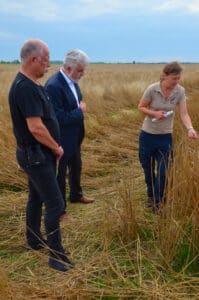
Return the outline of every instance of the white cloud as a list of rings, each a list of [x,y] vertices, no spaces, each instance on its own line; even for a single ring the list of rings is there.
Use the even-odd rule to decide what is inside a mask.
[[[43,0],[39,1],[27,0],[0,0],[0,12],[8,15],[25,17],[30,18],[36,21],[50,22],[59,21],[68,21],[104,15],[125,14],[131,15],[148,13],[156,11],[177,11],[189,13],[199,13],[199,0],[150,0],[141,0],[137,1],[129,0],[73,0]]]
[[[115,14],[120,12],[124,12],[129,6],[129,3],[132,7],[132,2],[127,0],[124,5],[123,1],[119,0],[74,0],[70,1],[64,0],[44,0],[40,1],[24,0],[9,0],[11,1],[4,0],[0,0],[0,12],[8,15],[26,17],[39,21],[48,22],[80,19],[99,15],[108,14]],[[135,6],[133,3],[133,7]]]
[[[67,4],[66,5],[67,9],[66,13],[67,15],[67,19],[73,19],[91,17],[107,14],[113,15],[116,14],[127,15],[131,14],[132,16],[138,14],[142,15],[147,13],[160,11],[164,12],[171,11],[175,11],[189,13],[199,13],[199,0],[161,0],[163,1],[157,0],[141,0],[137,1],[129,0],[74,0]]]
[[[13,1],[1,0],[0,3],[0,11],[2,15],[2,13],[11,15],[16,16],[26,17],[39,21],[44,21],[42,22],[51,21],[56,21],[56,20],[61,18],[61,8],[57,3],[57,1],[49,0],[36,1],[28,0],[24,1],[24,0]]]
[[[15,40],[19,37],[18,36],[12,33],[6,32],[0,32],[0,40],[3,40],[1,39],[6,40]]]
[[[190,1],[184,0],[169,0],[171,1],[166,1],[162,2],[158,7],[157,5],[157,10],[164,11],[178,11],[190,13],[199,13],[199,0],[194,0]]]
[[[86,13],[92,15],[109,14],[107,13],[116,14],[127,14],[131,13],[133,15],[138,13],[140,14],[144,13],[144,14],[159,10],[160,11],[177,11],[189,13],[199,13],[199,0],[161,0],[163,1],[157,0],[141,0],[137,1],[129,0],[124,1],[122,0],[76,0],[76,4],[79,8],[77,13],[80,15]]]

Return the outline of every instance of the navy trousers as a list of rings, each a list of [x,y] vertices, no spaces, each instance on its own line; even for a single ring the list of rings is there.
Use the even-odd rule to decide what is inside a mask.
[[[82,194],[81,179],[82,163],[81,156],[81,152],[80,147],[78,147],[72,157],[68,158],[67,155],[63,155],[63,156],[59,162],[58,169],[57,179],[63,198],[65,201],[65,209],[67,205],[66,198],[66,180],[67,168],[69,172],[68,180],[69,178],[69,198],[70,202],[76,202],[82,197],[83,193]]]
[[[144,171],[146,186],[147,184],[147,196],[153,198],[156,205],[158,207],[163,198],[165,186],[166,176],[166,172],[168,165],[169,157],[172,156],[172,151],[173,143],[171,134],[153,134],[147,133],[142,130],[139,137],[139,159]]]
[[[30,163],[27,156],[27,150],[25,149],[17,148],[16,156],[18,162],[22,169],[27,173],[29,186],[29,195],[27,203],[26,212],[26,233],[28,244],[33,247],[42,241],[41,228],[42,205],[45,204],[45,210],[44,221],[47,239],[48,247],[52,250],[51,253],[53,256],[54,251],[62,252],[64,251],[62,246],[60,229],[59,220],[64,208],[64,203],[56,178],[55,170],[56,162],[54,155],[49,152],[44,154],[45,160],[41,162],[37,159],[36,163],[32,162]]]

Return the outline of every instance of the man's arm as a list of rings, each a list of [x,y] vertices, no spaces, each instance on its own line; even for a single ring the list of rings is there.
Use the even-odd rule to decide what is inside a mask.
[[[27,125],[29,130],[36,140],[47,147],[51,149],[53,153],[57,156],[58,159],[60,159],[63,154],[63,150],[61,146],[56,142],[50,134],[48,130],[42,121],[43,120],[39,117],[30,117],[26,118]]]

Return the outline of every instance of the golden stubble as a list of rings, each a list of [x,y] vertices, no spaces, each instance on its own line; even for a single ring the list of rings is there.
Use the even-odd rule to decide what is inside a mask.
[[[180,123],[178,113],[175,122],[174,134],[175,148],[175,159],[169,171],[166,193],[166,203],[162,214],[155,215],[143,207],[146,200],[143,172],[138,161],[138,137],[143,118],[136,108],[146,86],[158,80],[163,66],[159,64],[90,64],[87,69],[85,76],[81,79],[80,84],[84,100],[87,104],[87,111],[85,117],[86,136],[82,148],[83,169],[82,182],[85,193],[96,199],[95,204],[83,206],[69,204],[69,213],[74,216],[71,223],[61,223],[63,243],[70,251],[76,266],[74,270],[64,274],[60,274],[48,268],[47,263],[48,257],[46,249],[40,252],[25,251],[25,209],[27,197],[27,180],[25,174],[18,167],[15,157],[15,140],[13,136],[8,104],[8,94],[11,83],[19,69],[19,65],[0,65],[0,80],[1,84],[0,97],[0,214],[1,228],[0,247],[1,271],[0,299],[7,293],[9,299],[141,299],[188,299],[192,287],[193,299],[198,299],[199,289],[199,281],[197,277],[183,273],[189,265],[190,261],[178,272],[174,271],[172,264],[178,254],[185,238],[189,243],[189,248],[196,253],[194,259],[197,259],[199,220],[199,178],[198,174],[199,158],[199,142],[186,139],[186,131]],[[187,104],[195,128],[199,131],[199,120],[198,116],[199,106],[199,78],[198,65],[187,64],[182,79],[182,84],[187,92]],[[60,69],[59,65],[52,65],[40,83],[44,83],[51,74]]]

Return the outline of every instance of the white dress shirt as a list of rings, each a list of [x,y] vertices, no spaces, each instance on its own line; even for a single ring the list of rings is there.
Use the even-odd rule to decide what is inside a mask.
[[[77,103],[77,107],[79,107],[78,95],[73,81],[66,75],[62,69],[60,69],[60,71],[64,78],[68,84],[75,98]]]

